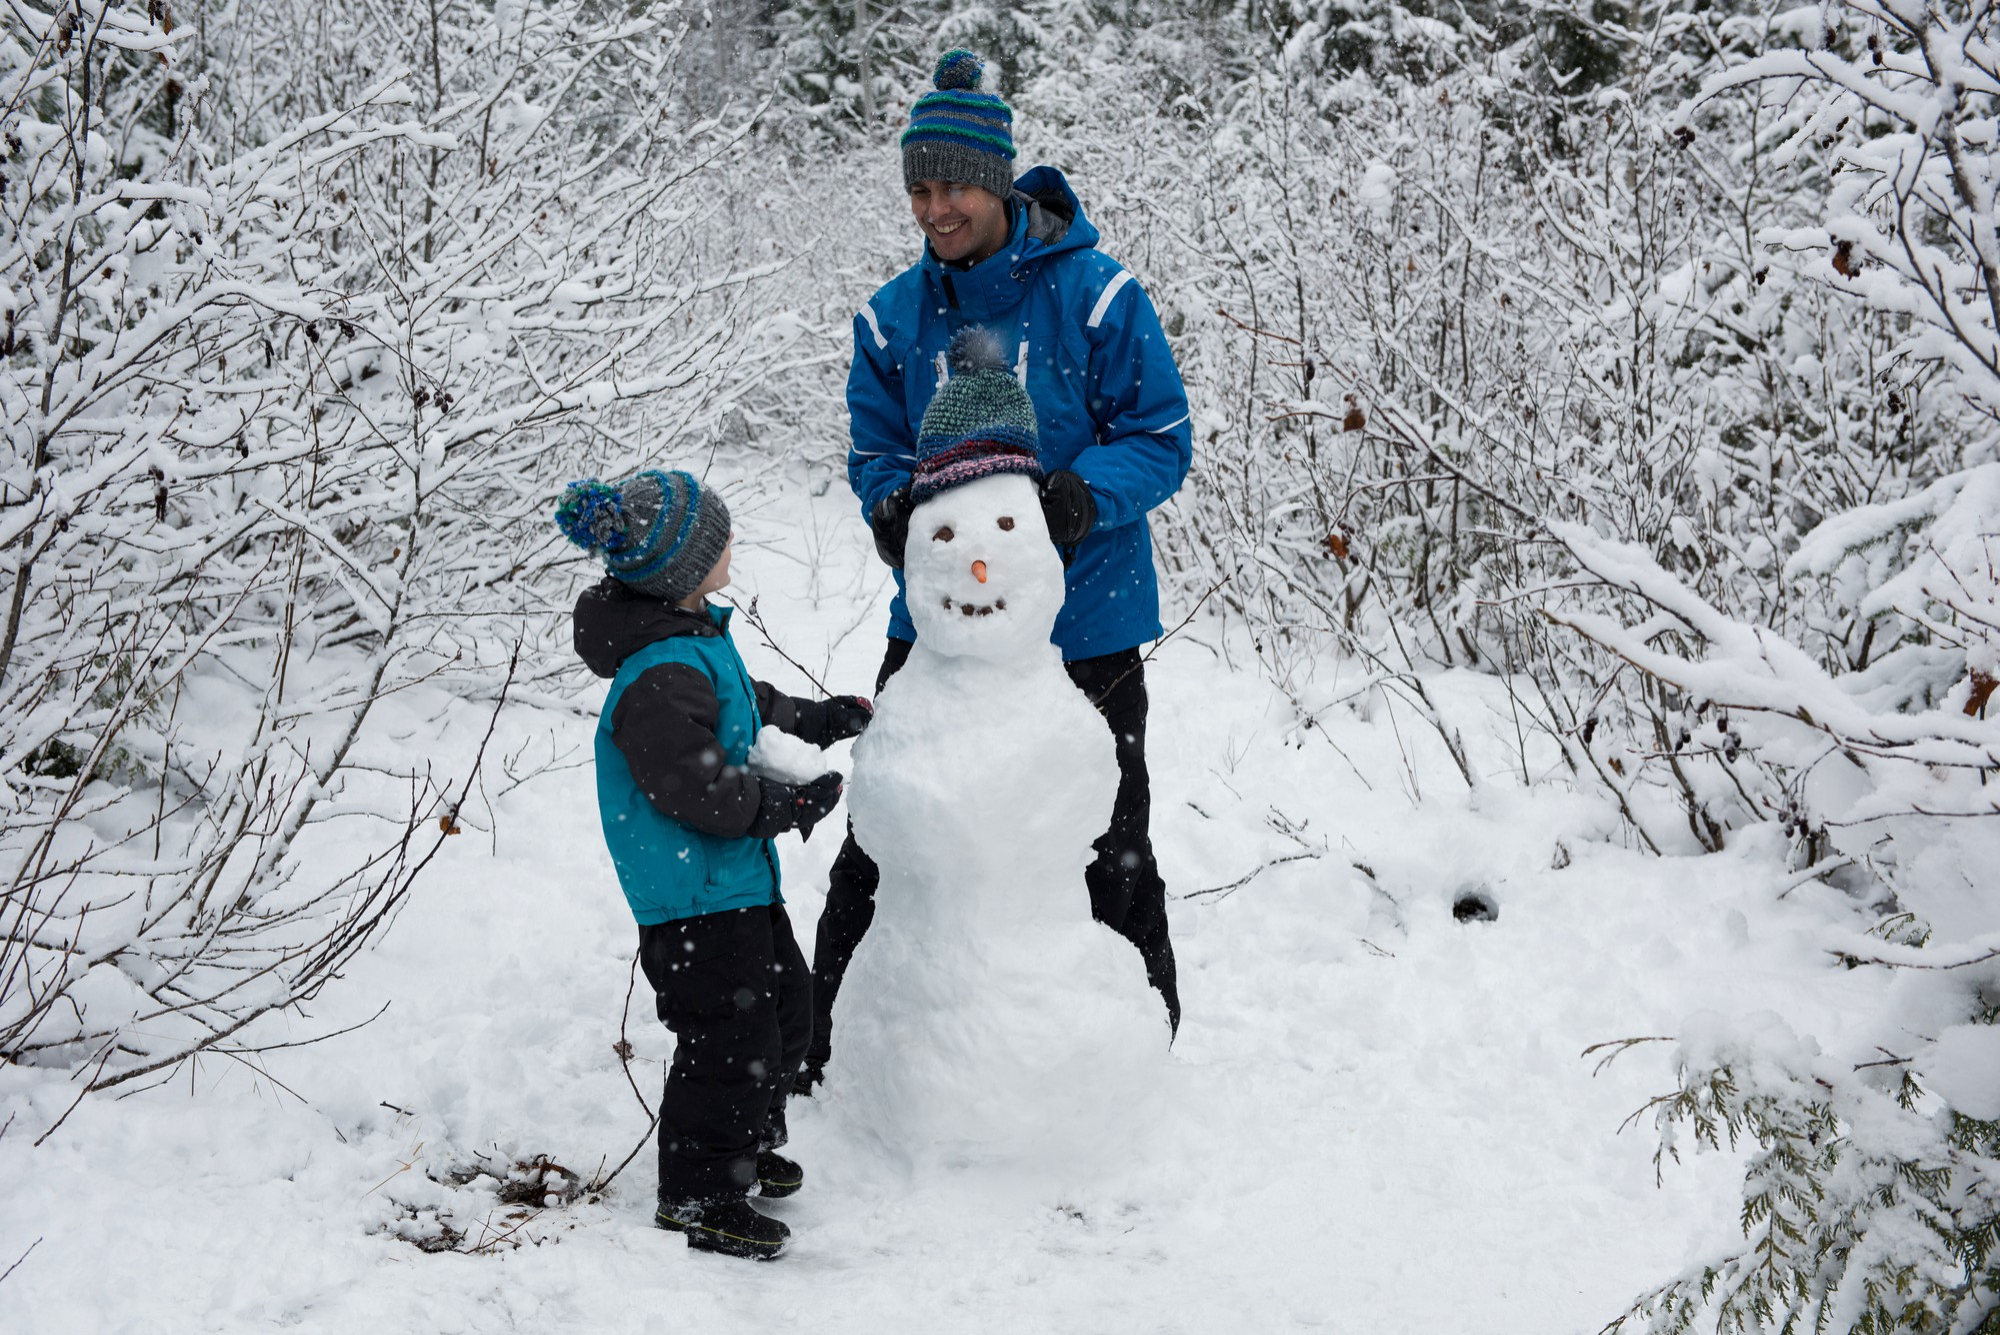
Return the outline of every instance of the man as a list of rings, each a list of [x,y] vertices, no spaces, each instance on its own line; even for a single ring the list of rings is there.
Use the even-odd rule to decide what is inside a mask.
[[[1098,235],[1060,172],[1044,165],[1014,179],[1011,108],[979,87],[984,65],[969,51],[951,51],[939,63],[932,91],[917,99],[901,144],[909,207],[926,244],[922,260],[879,290],[857,316],[848,397],[851,425],[849,480],[898,583],[877,690],[902,666],[917,635],[904,602],[900,567],[907,542],[917,430],[931,398],[946,377],[946,347],[959,328],[978,323],[1003,337],[1038,417],[1044,513],[1067,562],[1067,597],[1053,636],[1072,678],[1104,714],[1116,737],[1120,779],[1112,821],[1085,876],[1095,917],[1134,942],[1175,1026],[1180,1012],[1164,892],[1149,838],[1150,791],[1144,749],[1147,698],[1139,647],[1162,633],[1147,513],[1178,491],[1192,460],[1191,430],[1184,388],[1155,310],[1132,275],[1095,247]],[[798,1084],[809,1093],[831,1053],[831,1009],[850,957],[872,919],[878,871],[850,833],[832,868],[826,905],[819,921],[814,966],[815,1032]]]

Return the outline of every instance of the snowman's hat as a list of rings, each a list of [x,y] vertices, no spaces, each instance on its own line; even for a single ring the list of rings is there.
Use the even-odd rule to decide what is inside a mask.
[[[916,447],[917,460],[910,491],[912,501],[919,504],[944,490],[985,476],[1019,472],[1039,481],[1044,471],[1039,459],[1036,415],[1029,395],[1009,367],[1003,342],[992,330],[970,325],[953,336],[946,359],[951,376],[930,401],[921,422]]]

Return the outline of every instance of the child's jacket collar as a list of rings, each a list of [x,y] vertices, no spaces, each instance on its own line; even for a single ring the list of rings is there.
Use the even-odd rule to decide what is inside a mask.
[[[677,636],[716,637],[726,635],[731,609],[705,604],[701,610],[691,611],[632,590],[616,578],[609,576],[584,590],[575,605],[573,639],[575,650],[595,676],[614,678],[625,659],[650,644]]]

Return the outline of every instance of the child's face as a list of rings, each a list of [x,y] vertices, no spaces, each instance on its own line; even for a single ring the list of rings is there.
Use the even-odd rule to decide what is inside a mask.
[[[689,598],[690,605],[698,605],[701,599],[726,587],[730,582],[730,570],[734,536],[732,532],[723,552],[707,575]]]

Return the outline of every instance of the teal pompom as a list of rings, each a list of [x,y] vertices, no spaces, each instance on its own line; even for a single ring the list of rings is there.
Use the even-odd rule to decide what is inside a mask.
[[[594,477],[570,483],[559,502],[555,516],[556,525],[570,541],[585,550],[617,553],[625,547],[629,539],[623,504],[619,492]]]
[[[941,56],[934,75],[934,87],[939,90],[958,90],[975,91],[979,89],[984,70],[984,63],[975,53],[962,49],[954,49]]]

